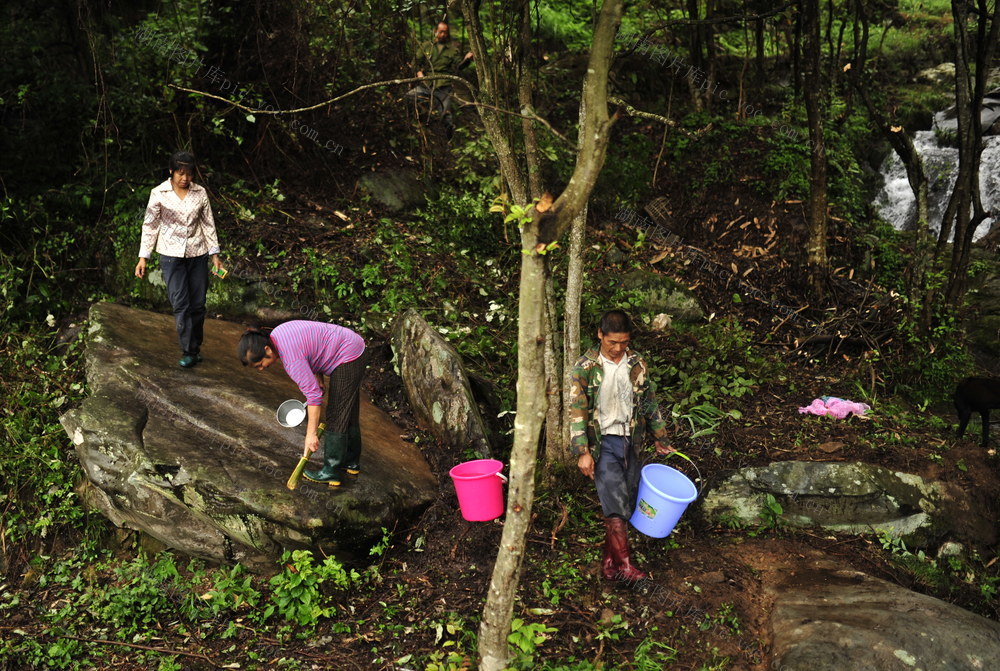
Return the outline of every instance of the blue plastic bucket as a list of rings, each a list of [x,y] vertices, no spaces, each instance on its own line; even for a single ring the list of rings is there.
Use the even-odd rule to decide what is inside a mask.
[[[649,464],[642,469],[636,508],[630,519],[631,525],[644,534],[654,538],[663,538],[670,534],[689,504],[697,498],[698,491],[693,482],[677,469],[661,464]]]

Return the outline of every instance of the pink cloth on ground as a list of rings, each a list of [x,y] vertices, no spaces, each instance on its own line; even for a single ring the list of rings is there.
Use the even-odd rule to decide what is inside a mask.
[[[864,416],[865,412],[871,409],[870,405],[850,401],[834,397],[830,397],[825,401],[820,398],[814,399],[810,405],[798,409],[799,413],[811,414],[821,416],[831,416],[839,419],[843,419],[850,414]]]

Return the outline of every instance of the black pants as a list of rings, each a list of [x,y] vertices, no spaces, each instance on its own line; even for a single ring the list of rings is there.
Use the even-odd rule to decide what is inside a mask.
[[[351,426],[359,427],[360,388],[365,368],[366,351],[356,359],[336,367],[330,376],[329,389],[327,400],[326,419],[326,431],[336,433],[346,433]]]
[[[629,438],[616,435],[606,435],[601,437],[601,450],[594,472],[594,478],[602,508],[605,517],[617,516],[627,520],[631,517],[635,506],[641,470],[638,460]]]
[[[415,100],[418,104],[418,111],[420,108],[419,102],[423,101],[427,101],[429,105],[427,119],[428,121],[432,113],[440,110],[443,121],[446,127],[453,127],[453,122],[450,110],[452,88],[450,85],[442,86],[438,86],[432,89],[422,84],[418,84],[407,92],[406,95]]]
[[[172,306],[181,349],[184,355],[198,355],[204,338],[204,324],[206,312],[206,297],[208,282],[208,271],[207,254],[196,257],[173,257],[160,255],[160,262],[169,299]]]

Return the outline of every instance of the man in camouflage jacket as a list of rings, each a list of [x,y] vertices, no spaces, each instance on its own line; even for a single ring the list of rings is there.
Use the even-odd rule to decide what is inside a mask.
[[[585,353],[573,366],[570,396],[570,418],[571,450],[578,458],[578,466],[584,475],[594,479],[605,518],[606,536],[601,570],[605,578],[633,581],[647,576],[632,564],[627,539],[627,521],[634,509],[640,473],[636,447],[641,447],[647,431],[653,435],[657,453],[666,454],[674,450],[666,442],[667,430],[655,398],[655,386],[649,378],[647,366],[641,356],[629,349],[633,327],[630,318],[618,309],[603,314],[597,334],[600,346]]]
[[[451,40],[449,24],[442,22],[436,27],[434,40],[422,43],[419,47],[415,59],[418,77],[427,79],[427,83],[419,83],[407,92],[406,96],[419,101],[429,101],[431,105],[427,112],[440,110],[449,140],[454,130],[454,124],[450,110],[452,85],[452,80],[434,78],[435,74],[455,75],[473,60],[473,54],[470,50],[463,57],[459,42]]]

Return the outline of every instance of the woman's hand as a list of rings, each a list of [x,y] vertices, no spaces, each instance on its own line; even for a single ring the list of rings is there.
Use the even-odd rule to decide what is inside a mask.
[[[147,262],[146,258],[139,258],[138,262],[135,269],[134,273],[136,277],[141,279],[144,278],[146,270]]]
[[[214,268],[217,273],[222,271],[224,268],[223,264],[218,255],[219,254],[214,254],[210,257]]]
[[[304,445],[305,450],[307,450],[311,453],[316,452],[319,447],[320,443],[317,432],[312,432],[306,434]]]

